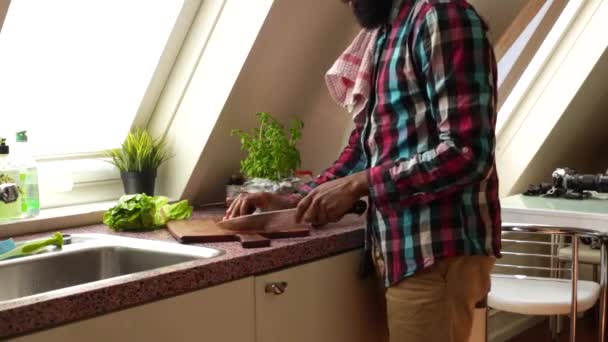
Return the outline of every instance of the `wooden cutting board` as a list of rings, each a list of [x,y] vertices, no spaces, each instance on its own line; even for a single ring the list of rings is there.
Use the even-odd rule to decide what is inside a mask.
[[[266,247],[270,246],[271,239],[280,238],[301,237],[310,235],[310,229],[304,226],[281,229],[273,229],[272,231],[258,230],[236,231],[221,228],[216,224],[222,218],[216,218],[170,221],[167,225],[169,231],[176,239],[182,243],[188,243],[223,242],[240,241],[243,248],[251,248]]]

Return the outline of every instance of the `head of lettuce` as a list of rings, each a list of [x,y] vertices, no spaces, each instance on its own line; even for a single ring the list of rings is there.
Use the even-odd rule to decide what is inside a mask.
[[[170,205],[167,197],[161,196],[148,196],[144,194],[136,194],[122,196],[116,205],[108,210],[104,215],[102,222],[114,230],[121,231],[153,230],[165,227],[168,221],[187,219],[191,217],[193,209],[186,199]]]

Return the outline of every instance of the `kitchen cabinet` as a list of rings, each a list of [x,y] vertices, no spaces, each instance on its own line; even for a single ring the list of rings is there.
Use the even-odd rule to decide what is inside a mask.
[[[119,341],[160,341],[255,342],[254,299],[253,295],[254,277],[247,278],[143,305],[82,321],[73,323],[14,339],[19,342],[55,342],[78,341],[96,342]]]
[[[17,338],[16,342],[113,341],[170,341],[267,342],[281,341],[350,342],[362,341],[369,342],[379,341],[383,318],[381,286],[373,277],[366,280],[359,279],[357,275],[360,251],[353,251],[335,256],[255,277],[248,278],[147,304]],[[281,288],[284,281],[286,288]]]
[[[381,341],[384,323],[384,312],[382,304],[382,286],[374,277],[364,280],[359,279],[357,272],[360,258],[360,251],[354,251],[310,263],[255,277],[256,342],[311,342],[368,342]]]
[[[19,342],[54,342],[77,341],[97,342],[116,341],[187,341],[234,342],[358,342],[378,342],[387,341],[383,293],[383,288],[375,276],[362,281],[357,274],[360,255],[360,249],[309,263],[212,287],[109,314],[24,336],[13,340]],[[473,333],[470,342],[485,341],[485,310],[477,310],[475,318]]]

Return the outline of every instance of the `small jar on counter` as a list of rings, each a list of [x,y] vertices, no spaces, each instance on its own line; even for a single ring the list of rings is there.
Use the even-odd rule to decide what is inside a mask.
[[[314,178],[312,171],[306,170],[298,170],[295,172],[295,176],[299,179],[299,184],[306,184],[312,181]]]

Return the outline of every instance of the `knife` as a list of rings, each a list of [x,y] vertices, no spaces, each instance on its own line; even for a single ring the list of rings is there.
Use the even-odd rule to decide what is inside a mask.
[[[294,227],[299,225],[295,222],[295,217],[297,209],[289,209],[265,212],[257,214],[243,216],[217,222],[217,225],[221,228],[236,231],[271,231]],[[361,215],[367,210],[367,202],[360,200],[346,213]]]

